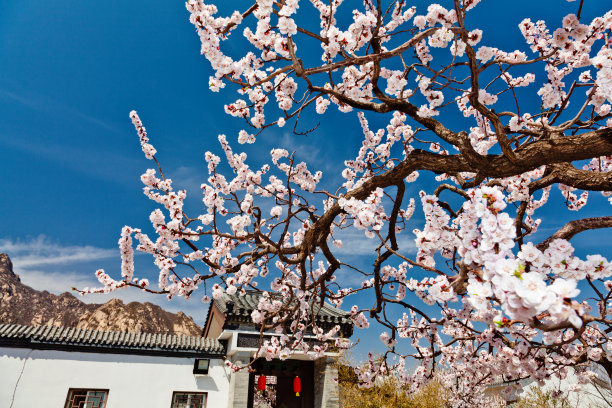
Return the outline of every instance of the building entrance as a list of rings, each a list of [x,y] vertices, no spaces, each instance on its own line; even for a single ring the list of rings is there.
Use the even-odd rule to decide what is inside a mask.
[[[270,361],[260,358],[251,367],[255,370],[250,374],[249,383],[249,391],[248,408],[314,408],[314,365],[313,361],[289,360],[274,360]],[[295,393],[294,384],[296,377],[299,378],[300,388],[299,397]],[[265,385],[260,377],[265,377]]]

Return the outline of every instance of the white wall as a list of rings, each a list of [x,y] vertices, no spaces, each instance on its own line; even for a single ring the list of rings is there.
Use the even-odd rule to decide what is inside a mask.
[[[207,408],[226,408],[228,403],[229,375],[220,359],[212,360],[208,376],[193,375],[194,358],[184,358],[88,353],[25,349],[0,347],[0,408],[27,408],[36,407],[63,408],[69,388],[96,388],[109,390],[106,408],[170,408],[173,391],[200,392],[208,392]]]
[[[566,377],[562,380],[556,377],[546,380],[544,385],[540,387],[537,383],[533,382],[525,388],[521,396],[528,395],[529,389],[534,387],[538,387],[545,392],[563,390],[563,396],[566,397],[571,407],[601,408],[610,406],[602,396],[595,386],[591,383],[579,385],[578,377],[571,368]],[[601,393],[608,399],[612,398],[612,394],[609,390],[601,389]],[[574,391],[574,387],[579,386]],[[604,379],[607,381],[607,375]]]

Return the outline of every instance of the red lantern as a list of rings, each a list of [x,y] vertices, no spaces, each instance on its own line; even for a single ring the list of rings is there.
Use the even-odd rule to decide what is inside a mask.
[[[266,388],[266,378],[263,374],[259,376],[258,381],[258,385],[257,389],[263,394]]]
[[[301,389],[301,381],[299,377],[297,375],[294,379],[293,384],[294,392],[295,392],[297,397],[301,396],[300,395]]]

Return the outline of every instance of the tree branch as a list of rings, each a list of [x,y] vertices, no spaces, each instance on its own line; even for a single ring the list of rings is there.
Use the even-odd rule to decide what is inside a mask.
[[[612,216],[606,216],[604,217],[596,217],[570,221],[564,226],[548,238],[537,245],[537,248],[544,251],[554,239],[562,239],[569,240],[575,235],[581,232],[594,229],[608,228],[612,228]]]

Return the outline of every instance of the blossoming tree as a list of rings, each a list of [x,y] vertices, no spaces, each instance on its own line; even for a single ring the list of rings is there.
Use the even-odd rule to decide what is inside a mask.
[[[137,112],[130,113],[146,157],[156,164],[142,175],[146,195],[162,207],[149,215],[156,237],[126,225],[121,233],[122,279],[115,280],[103,271],[96,272],[103,288],[84,291],[110,291],[131,285],[154,293],[190,297],[199,289],[205,300],[250,289],[262,291],[261,301],[251,317],[263,331],[276,330],[279,336],[261,346],[261,355],[285,358],[294,350],[316,354],[324,352],[324,347],[311,348],[301,340],[308,331],[325,341],[336,334],[318,328],[312,313],[322,301],[337,304],[359,292],[372,292],[372,305],[352,308],[351,315],[357,327],[367,328],[373,319],[386,328],[380,337],[387,349],[383,363],[373,359],[358,373],[361,384],[370,385],[376,376],[391,371],[414,390],[436,376],[452,391],[455,406],[487,405],[482,389],[491,382],[529,378],[540,381],[554,375],[563,377],[571,366],[587,382],[591,373],[585,368],[594,361],[612,375],[611,309],[607,307],[612,294],[612,267],[602,255],[575,256],[569,239],[586,230],[612,227],[612,216],[575,219],[539,243],[531,238],[540,225],[536,212],[556,211],[546,205],[552,188],[559,189],[571,211],[582,209],[593,192],[608,196],[612,190],[612,11],[587,22],[581,18],[583,3],[550,2],[575,9],[553,28],[526,18],[518,25],[526,43],[524,49],[512,50],[481,45],[486,33],[466,21],[481,0],[456,0],[418,10],[402,0],[341,4],[343,0],[259,0],[227,17],[218,15],[217,7],[192,0],[186,5],[201,41],[201,52],[212,65],[211,91],[234,86],[239,98],[224,108],[227,113],[247,122],[236,143],[255,143],[268,126],[282,126],[314,111],[322,116],[333,106],[360,121],[364,141],[344,167],[336,190],[319,189],[322,172],[315,172],[284,149],[272,149],[270,164],[251,169],[245,153],[235,153],[225,135],[218,136],[225,158],[206,152],[209,176],[202,185],[203,214],[188,214],[182,210],[187,192],[174,190],[171,179],[165,177]],[[337,252],[343,243],[333,235],[347,228],[357,229],[377,243],[374,266],[365,271]],[[152,255],[160,273],[157,287],[134,276],[132,238],[137,240],[136,249]],[[430,185],[416,197],[407,197],[405,185],[416,182],[419,172],[435,172],[438,185]],[[238,36],[252,48],[236,59],[226,54],[226,43]],[[363,276],[361,287],[351,288],[335,277],[342,268]],[[420,229],[405,231],[416,205],[421,205],[426,219]],[[370,130],[367,115],[385,115],[389,123],[382,129]],[[414,257],[397,239],[408,236],[415,240],[418,252]],[[404,368],[409,358],[421,361],[416,371]],[[428,272],[429,278],[414,280],[416,270]],[[577,300],[587,290],[587,300]]]

